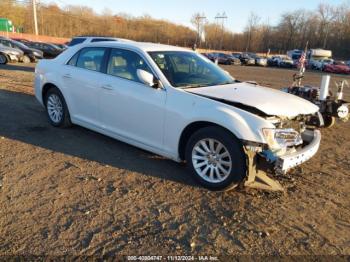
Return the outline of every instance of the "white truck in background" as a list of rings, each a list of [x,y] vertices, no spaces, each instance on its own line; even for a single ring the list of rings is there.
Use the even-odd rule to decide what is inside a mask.
[[[334,61],[332,58],[332,52],[331,50],[317,49],[310,49],[307,54],[308,64],[311,69],[322,70],[325,64],[330,64],[334,62]]]

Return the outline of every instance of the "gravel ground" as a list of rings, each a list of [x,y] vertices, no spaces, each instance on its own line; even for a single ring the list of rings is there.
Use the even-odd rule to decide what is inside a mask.
[[[349,175],[350,122],[337,124],[334,128],[322,131],[323,138],[321,147],[317,155],[308,162],[288,175],[278,178],[287,190],[283,193],[275,193],[246,189],[227,192],[210,192],[198,186],[187,172],[184,166],[77,126],[70,129],[56,129],[49,125],[43,110],[33,97],[33,65],[16,65],[0,66],[0,255],[86,255],[109,256],[118,254],[139,255],[199,254],[214,255],[240,255],[244,254],[265,255],[350,255],[350,182]],[[254,80],[264,85],[276,88],[290,84],[292,70],[227,66],[227,70],[239,80]],[[317,85],[320,81],[320,73],[308,73],[305,82]]]

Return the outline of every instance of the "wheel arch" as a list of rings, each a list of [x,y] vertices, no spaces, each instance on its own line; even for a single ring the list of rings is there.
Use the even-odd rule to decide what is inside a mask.
[[[7,63],[10,62],[10,58],[6,53],[2,52],[0,52],[0,54],[4,55],[6,57],[7,61]]]
[[[42,100],[45,105],[45,97],[48,91],[53,88],[57,89],[61,94],[63,96],[62,92],[61,91],[58,86],[52,83],[48,82],[49,83],[45,83],[42,88]]]
[[[221,128],[230,133],[234,137],[238,140],[241,141],[232,131],[223,126],[213,122],[205,121],[197,121],[189,124],[184,128],[182,132],[179,140],[178,149],[178,155],[181,160],[185,160],[185,154],[186,146],[192,134],[199,130],[203,128],[210,127],[217,127]]]

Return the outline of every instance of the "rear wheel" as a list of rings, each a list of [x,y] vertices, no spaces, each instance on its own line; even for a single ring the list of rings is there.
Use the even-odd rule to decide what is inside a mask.
[[[72,126],[69,113],[68,108],[64,99],[60,91],[56,88],[52,88],[50,89],[49,89],[45,97],[45,101],[46,111],[48,118],[51,124],[56,127],[68,127]]]
[[[221,190],[229,187],[243,180],[246,175],[247,168],[246,163],[246,158],[240,141],[234,137],[231,133],[220,127],[208,127],[199,130],[192,135],[186,147],[186,160],[189,168],[197,181],[205,187],[214,190]]]
[[[7,64],[8,62],[7,56],[1,53],[0,54],[0,64]]]

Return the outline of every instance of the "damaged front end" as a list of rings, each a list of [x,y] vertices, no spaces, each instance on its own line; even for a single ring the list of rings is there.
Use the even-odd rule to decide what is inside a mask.
[[[282,120],[276,117],[267,120],[272,121],[276,128],[263,129],[262,132],[266,141],[266,145],[254,145],[246,143],[245,148],[248,159],[248,176],[244,186],[255,188],[276,191],[283,191],[283,187],[276,181],[267,176],[268,172],[274,175],[285,174],[293,168],[305,162],[314,156],[317,152],[319,148],[321,139],[321,135],[320,131],[306,124],[316,116],[300,116],[292,120]]]

